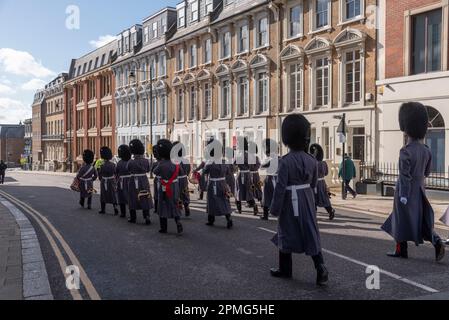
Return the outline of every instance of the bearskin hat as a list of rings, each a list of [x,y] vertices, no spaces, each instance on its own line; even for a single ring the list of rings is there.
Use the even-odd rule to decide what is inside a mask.
[[[178,157],[181,158],[182,158],[185,153],[186,155],[186,151],[185,146],[178,141],[177,141],[173,143],[173,147],[180,145],[180,148],[178,153]]]
[[[286,146],[292,150],[297,151],[307,151],[310,143],[311,131],[311,126],[309,122],[303,115],[299,114],[291,114],[286,117],[283,122],[282,127],[282,138],[283,142]]]
[[[128,145],[120,145],[118,149],[118,155],[121,160],[125,161],[129,161],[131,158],[131,153],[130,149]]]
[[[132,140],[129,145],[131,153],[131,154],[136,155],[144,155],[145,151],[145,148],[143,144],[140,140],[136,139],[134,140]]]
[[[162,139],[158,141],[156,146],[155,147],[157,153],[160,158],[160,159],[169,160],[170,160],[171,156],[171,152],[173,147],[173,145],[169,140],[165,139]]]
[[[424,139],[427,133],[429,124],[429,118],[427,110],[425,106],[419,103],[415,102],[411,102],[409,103],[404,103],[401,107],[399,113],[399,122],[401,131],[406,133],[410,137],[414,139]]]
[[[310,147],[310,151],[309,153],[313,156],[314,156],[316,160],[320,162],[324,160],[324,151],[322,147],[318,144],[312,144]]]
[[[206,152],[207,154],[208,146],[209,146],[214,143],[214,144],[218,145],[217,144],[221,145],[221,143],[213,137],[211,137],[206,143]],[[211,157],[215,157],[215,151],[216,147],[215,147],[211,149],[209,154],[210,154]]]
[[[108,161],[112,160],[113,157],[112,150],[108,147],[105,146],[100,149],[100,153],[101,159]]]
[[[83,161],[87,164],[92,164],[94,161],[94,157],[95,157],[94,153],[90,150],[85,150],[83,153]]]

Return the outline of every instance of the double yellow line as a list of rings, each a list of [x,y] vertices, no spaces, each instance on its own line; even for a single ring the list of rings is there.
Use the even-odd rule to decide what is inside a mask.
[[[68,266],[74,266],[78,267],[80,274],[80,281],[83,285],[88,295],[91,300],[101,300],[99,295],[76,256],[73,252],[70,247],[61,235],[51,223],[40,213],[25,203],[5,192],[0,189],[0,195],[28,214],[39,226],[47,238],[56,257],[59,263],[64,279],[69,275],[66,272]],[[75,289],[70,290],[68,289],[74,300],[84,300],[79,290]],[[68,264],[58,245],[58,242],[66,254],[70,261],[70,264]]]

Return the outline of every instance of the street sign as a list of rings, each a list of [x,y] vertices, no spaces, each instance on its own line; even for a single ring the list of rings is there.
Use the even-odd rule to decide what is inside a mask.
[[[153,154],[153,146],[150,142],[147,146],[147,150],[148,154]]]
[[[347,138],[345,134],[341,133],[339,133],[339,141],[342,145],[343,144],[347,142]]]

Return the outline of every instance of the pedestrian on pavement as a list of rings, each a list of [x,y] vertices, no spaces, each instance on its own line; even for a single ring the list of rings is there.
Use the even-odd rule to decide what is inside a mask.
[[[102,147],[100,150],[100,155],[103,163],[98,170],[98,172],[100,183],[100,192],[101,208],[98,214],[106,214],[106,204],[113,204],[114,214],[116,217],[119,213],[117,206],[117,182],[115,174],[116,172],[116,165],[111,161],[113,157],[112,150],[107,147]]]
[[[408,241],[413,242],[417,247],[426,241],[431,242],[435,248],[435,257],[437,262],[442,260],[445,254],[445,248],[442,240],[434,228],[434,212],[431,205],[426,196],[425,180],[430,174],[432,158],[431,151],[423,142],[428,130],[429,119],[427,109],[420,103],[411,102],[402,105],[399,112],[399,123],[401,131],[407,135],[407,145],[401,149],[399,159],[399,176],[395,191],[393,212],[381,228],[393,237],[397,243],[395,252],[387,254],[392,257],[408,258]]]
[[[117,186],[117,200],[120,207],[120,218],[126,218],[126,212],[129,199],[129,183],[131,179],[131,175],[128,169],[128,164],[131,159],[131,154],[130,149],[128,145],[121,145],[118,149],[118,156],[120,159],[116,167],[115,175],[118,183]]]
[[[356,169],[353,161],[349,155],[345,153],[344,159],[341,164],[340,166],[339,173],[339,178],[342,178],[344,181],[345,191],[344,189],[345,200],[348,192],[354,197],[352,198],[356,198],[357,194],[352,188],[350,185],[351,181],[355,178],[356,178]],[[345,166],[344,175],[343,177],[343,165]]]
[[[264,141],[265,149],[265,153],[267,158],[261,167],[266,170],[266,176],[265,180],[263,184],[263,202],[262,200],[263,208],[263,216],[260,218],[263,220],[269,220],[270,209],[272,202],[277,181],[279,165],[281,158],[278,154],[277,150],[273,150],[271,147],[277,145],[275,141],[271,139],[267,139]]]
[[[80,199],[79,203],[84,209],[85,205],[85,199],[87,198],[88,211],[92,209],[92,196],[94,192],[93,183],[98,177],[97,172],[93,165],[94,159],[94,153],[90,150],[85,150],[83,153],[83,165],[78,172],[77,176],[76,176],[80,183],[79,187],[80,191]]]
[[[189,209],[190,201],[190,197],[189,182],[188,178],[191,172],[191,166],[188,160],[184,157],[186,154],[186,150],[183,144],[179,142],[174,142],[173,147],[179,148],[179,152],[177,154],[180,166],[182,167],[184,174],[178,177],[180,189],[180,194],[182,203],[184,208],[185,216],[188,217],[190,216],[190,207]]]
[[[137,223],[137,211],[142,210],[144,220],[146,225],[151,225],[150,211],[154,206],[151,194],[150,183],[147,175],[151,170],[151,164],[144,156],[145,152],[145,148],[143,144],[140,140],[136,139],[130,142],[129,146],[133,159],[128,162],[128,169],[132,177],[129,182],[128,186],[129,196],[129,202],[130,218],[128,222],[133,223]]]
[[[238,170],[236,197],[236,204],[239,215],[242,213],[242,202],[246,200],[248,207],[253,208],[255,216],[259,214],[258,207],[256,203],[255,188],[253,182],[251,170],[255,171],[258,166],[260,166],[260,162],[258,165],[254,154],[250,155],[249,150],[249,143],[246,136],[243,141],[243,154],[237,157],[235,161],[235,165],[237,166]],[[253,165],[250,163],[253,162]]]
[[[7,166],[2,159],[0,162],[0,184],[4,184],[5,175],[7,167]]]
[[[158,178],[159,184],[159,189],[157,193],[158,199],[158,208],[157,213],[160,219],[160,233],[165,234],[168,232],[168,219],[174,219],[176,223],[178,235],[183,232],[183,227],[181,221],[181,210],[182,204],[179,177],[186,175],[181,164],[176,164],[171,161],[171,153],[173,146],[170,140],[160,139],[155,147],[157,153],[161,159],[157,167],[155,168],[154,173]]]
[[[279,249],[279,268],[270,270],[273,277],[292,278],[292,253],[305,254],[312,257],[317,273],[316,285],[325,285],[328,281],[328,272],[325,266],[321,245],[320,234],[317,221],[314,190],[316,187],[318,178],[317,161],[308,153],[310,141],[311,129],[309,121],[303,116],[299,114],[292,114],[286,117],[282,125],[282,141],[291,151],[285,156],[280,163],[277,183],[271,208],[271,214],[279,218],[278,232],[272,241]]]
[[[230,229],[233,227],[233,222],[231,218],[232,209],[230,204],[231,190],[226,181],[226,176],[230,174],[230,168],[223,158],[215,159],[215,154],[221,151],[223,147],[221,143],[213,139],[211,139],[207,144],[207,146],[212,146],[207,149],[205,153],[209,152],[210,158],[207,162],[204,169],[203,174],[208,175],[207,200],[207,211],[208,219],[207,226],[214,226],[216,217],[225,216],[227,221],[227,228]]]
[[[322,147],[318,144],[313,144],[310,148],[310,154],[314,156],[318,163],[318,179],[317,186],[315,190],[316,200],[316,206],[318,207],[325,208],[329,216],[329,220],[334,220],[335,216],[335,211],[333,208],[330,200],[328,188],[325,179],[329,172],[327,163],[324,161],[324,151]]]

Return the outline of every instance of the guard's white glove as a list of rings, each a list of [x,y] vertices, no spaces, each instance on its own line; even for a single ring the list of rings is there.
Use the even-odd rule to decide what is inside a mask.
[[[405,197],[401,197],[400,200],[401,203],[405,205],[407,205],[408,201],[409,200]]]

